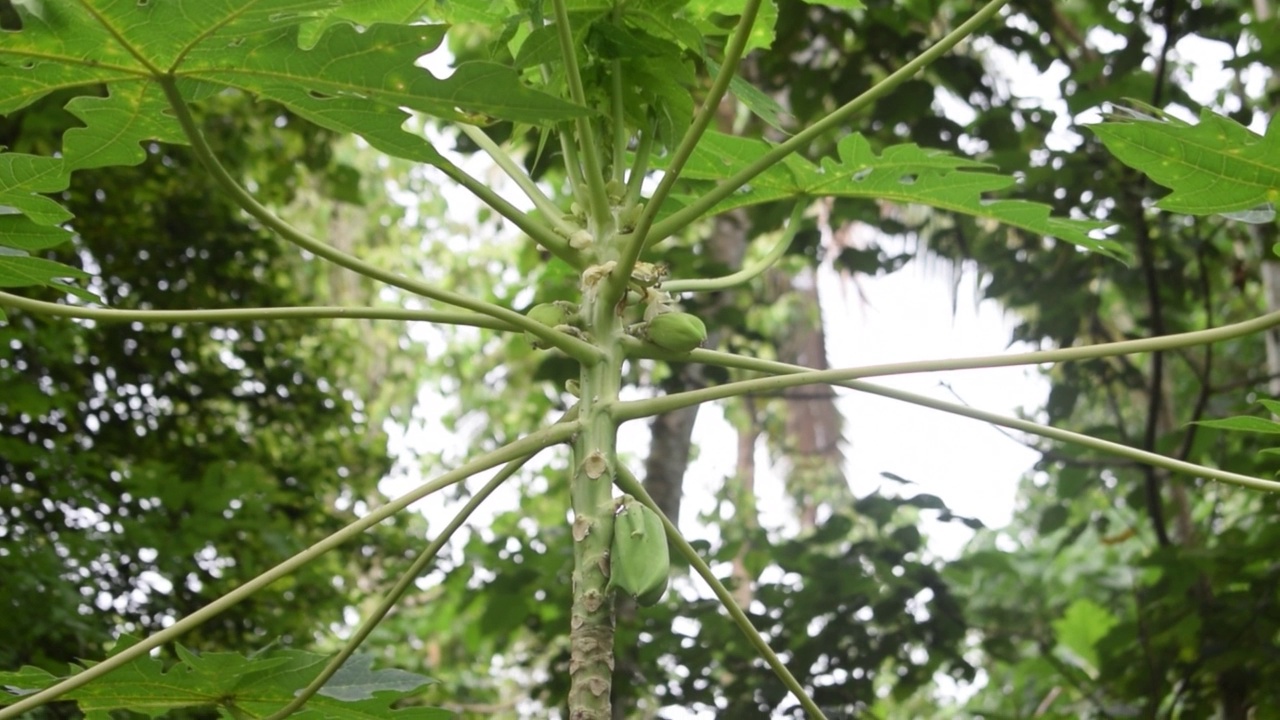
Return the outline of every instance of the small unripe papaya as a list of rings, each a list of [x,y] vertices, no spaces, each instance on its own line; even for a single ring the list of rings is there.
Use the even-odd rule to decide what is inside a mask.
[[[654,344],[665,349],[680,352],[688,352],[697,348],[706,340],[707,332],[704,322],[696,316],[681,312],[667,312],[656,316],[649,320],[646,330],[646,336]]]
[[[665,530],[660,517],[649,508],[628,495],[621,498],[619,511],[615,518],[614,533],[610,553],[610,588],[624,592],[634,597],[640,605],[651,606],[659,601],[667,589],[670,569],[670,559]]]
[[[574,319],[575,311],[574,307],[569,303],[559,301],[535,305],[526,313],[526,317],[549,327],[553,327],[570,323]],[[534,347],[543,347],[541,341],[533,334],[526,332],[525,336]]]

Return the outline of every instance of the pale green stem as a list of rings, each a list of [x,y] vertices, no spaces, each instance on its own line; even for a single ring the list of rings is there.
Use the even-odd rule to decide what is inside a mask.
[[[564,158],[565,170],[570,183],[570,188],[574,198],[584,207],[589,204],[589,191],[586,186],[581,163],[576,147],[573,142],[572,124],[566,122],[559,125],[558,134]]]
[[[790,246],[801,224],[801,219],[807,207],[803,202],[797,202],[791,214],[788,224],[775,244],[764,257],[737,272],[720,278],[666,281],[662,285],[662,289],[672,293],[720,291],[745,283],[762,274],[778,262]]]
[[[937,400],[927,397],[851,379],[858,376],[860,370],[838,370],[816,371],[798,366],[758,360],[750,363],[752,369],[767,368],[778,376],[728,383],[724,385],[649,399],[620,403],[614,406],[615,417],[621,421],[647,417],[715,400],[752,394],[771,395],[788,388],[813,384],[830,384],[888,397],[976,419],[1053,439],[1093,448],[1139,462],[1177,472],[1200,476],[1259,490],[1280,491],[1280,482],[1270,481],[1181,461],[1081,434]]]
[[[1043,425],[1022,419],[1009,417],[900,390],[858,381],[841,382],[841,386],[971,418],[1063,442],[1076,444],[1174,472],[1211,479],[1253,489],[1271,492],[1280,492],[1280,483],[1213,468],[1175,459],[1082,434]]]
[[[502,331],[521,331],[515,326],[488,316],[467,312],[331,306],[182,310],[129,310],[81,307],[34,300],[0,291],[0,306],[14,307],[32,313],[105,322],[180,323],[210,323],[307,319],[360,319],[414,321],[480,327]]]
[[[214,178],[244,210],[288,241],[335,264],[362,275],[431,299],[502,320],[536,336],[547,344],[586,364],[595,364],[601,355],[594,346],[502,307],[398,275],[331,247],[307,235],[273,214],[242,187],[221,164],[205,140],[172,78],[165,77],[161,83],[176,117],[192,145],[194,153]]]
[[[596,134],[590,117],[580,117],[575,120],[578,140],[583,162],[583,168],[591,216],[597,229],[605,227],[609,220],[609,208]],[[588,106],[578,63],[565,0],[553,0],[556,27],[566,71],[566,78],[572,100],[579,105]]]
[[[1280,325],[1280,310],[1254,319],[1210,329],[1148,338],[1060,349],[1001,355],[967,357],[880,364],[830,371],[844,373],[843,378],[849,379],[943,371],[1005,367],[1086,360],[1142,353],[1166,351],[1221,342],[1263,332]],[[717,351],[699,349],[686,354],[674,353],[632,338],[624,338],[629,357],[690,361],[713,365],[751,370],[772,374],[778,372],[776,363]]]
[[[723,583],[716,578],[711,569],[625,465],[619,464],[615,482],[622,491],[638,499],[661,518],[668,538],[709,586],[748,641],[805,709],[811,717],[825,720],[824,714],[752,624]]]
[[[432,562],[446,543],[479,506],[484,501],[504,482],[535,455],[530,454],[510,462],[469,499],[435,539],[417,556],[409,568],[401,574],[397,582],[363,621],[359,627],[319,674],[282,709],[268,716],[265,720],[284,720],[299,709],[324,686],[329,679],[336,673],[406,593],[428,564]]]
[[[630,170],[630,176],[627,180],[627,191],[624,206],[630,208],[640,201],[644,182],[647,172],[653,145],[653,133],[640,131],[633,164]]]
[[[654,220],[706,130],[710,126],[736,72],[752,30],[762,0],[747,0],[727,49],[723,64],[694,118],[666,167],[662,177],[632,233],[623,240],[623,251],[618,261],[617,272],[606,286],[605,297],[611,302],[617,302],[626,291],[631,271],[645,246],[649,244],[646,239]]]
[[[533,180],[506,151],[498,145],[480,128],[465,124],[457,124],[458,129],[480,147],[506,174],[524,193],[555,228],[567,236],[572,234],[577,228],[564,221],[562,217],[564,213],[541,190]]]
[[[784,160],[787,156],[808,148],[824,133],[842,126],[848,119],[874,102],[884,97],[923,68],[936,60],[994,16],[1010,0],[991,0],[971,18],[916,58],[882,80],[859,96],[808,128],[758,158],[745,168],[717,185],[695,201],[665,219],[654,224],[644,243],[648,245],[658,242],[692,223],[758,175]]]
[[[613,128],[612,179],[621,184],[625,178],[626,147],[628,143],[623,94],[624,88],[622,73],[622,62],[616,59],[611,62],[611,107]],[[620,6],[615,6],[615,20],[620,20],[619,14]]]
[[[608,559],[614,527],[614,510],[611,481],[618,466],[616,444],[617,428],[610,409],[619,395],[624,355],[620,340],[624,332],[614,305],[604,303],[590,287],[585,291],[582,312],[589,333],[607,353],[602,363],[581,369],[579,414],[581,430],[573,441],[573,473],[570,483],[570,497],[573,514],[573,546],[572,601],[570,619],[570,683],[568,695],[569,716],[577,720],[607,720],[611,717],[610,692],[614,662],[614,607],[612,594],[608,590]]]
[[[581,203],[587,202],[587,193],[582,173],[582,168],[572,141],[572,123],[564,122],[557,125],[557,134],[561,147],[564,160],[564,167],[573,197]],[[540,67],[544,83],[549,86],[551,82],[552,75],[549,68],[545,64]],[[531,28],[536,29],[543,26],[538,21],[531,17]]]
[[[550,227],[542,224],[521,211],[485,185],[442,156],[435,161],[435,166],[525,233],[538,244],[571,266],[580,269],[586,265],[580,254],[573,248]]]
[[[104,675],[148,654],[152,650],[205,623],[278,580],[287,576],[327,552],[357,537],[366,530],[391,517],[418,500],[475,474],[567,440],[580,431],[580,426],[571,410],[562,421],[481,456],[373,511],[240,586],[172,625],[140,641],[136,644],[49,687],[0,710],[0,720],[9,720],[83,686]]]

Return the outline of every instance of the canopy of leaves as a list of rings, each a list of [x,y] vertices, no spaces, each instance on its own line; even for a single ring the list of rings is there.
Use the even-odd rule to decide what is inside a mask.
[[[26,664],[57,672],[76,659],[99,657],[119,631],[153,632],[345,523],[352,510],[335,510],[335,499],[368,497],[389,466],[382,433],[366,419],[344,373],[353,358],[339,328],[307,323],[244,323],[169,327],[81,322],[13,312],[0,332],[0,535],[3,539],[0,592],[0,665],[11,668]],[[117,307],[154,309],[299,304],[315,296],[301,285],[301,265],[269,235],[247,224],[183,150],[154,148],[146,164],[117,173],[79,172],[60,199],[75,213],[73,253],[47,257],[93,268],[95,290]],[[340,612],[364,562],[337,556],[275,586],[187,639],[205,649],[242,646],[247,637],[303,643]],[[265,121],[251,114],[243,102],[226,100],[223,123],[209,127],[231,165],[271,179],[265,200],[283,203],[307,173],[326,174],[330,159],[326,140],[282,115]],[[0,143],[18,151],[45,152],[73,119],[47,103],[0,123]],[[257,164],[262,147],[277,147],[302,162]]]
[[[1050,128],[1106,103],[1143,107],[1139,113],[1121,111],[1045,156],[1025,173],[1028,193],[1055,196],[1055,212],[1105,219],[1123,228],[1113,239],[1133,249],[1136,263],[1127,268],[1045,248],[1010,244],[961,225],[928,234],[929,247],[951,258],[976,260],[987,278],[986,294],[1019,311],[1016,337],[1038,344],[1064,346],[1211,327],[1274,311],[1266,291],[1274,224],[1247,225],[1214,215],[1258,208],[1271,200],[1269,139],[1241,126],[1269,107],[1228,87],[1198,100],[1242,108],[1228,116],[1205,110],[1195,125],[1150,108],[1199,109],[1177,77],[1197,58],[1176,49],[1184,37],[1234,42],[1248,36],[1248,46],[1227,63],[1233,72],[1268,64],[1280,48],[1280,34],[1246,2],[1199,6],[1088,2],[1067,6],[1025,6],[1026,24],[1005,28],[1000,42],[1044,69],[1057,60],[1074,70],[1061,84],[1065,108],[974,102],[975,120],[959,129],[987,141],[993,156],[1043,146]],[[1237,493],[1069,448],[1042,447],[1043,460],[1023,486],[1018,513],[1008,529],[981,533],[964,557],[944,574],[967,605],[967,618],[980,633],[989,685],[970,701],[962,715],[1060,717],[1234,717],[1275,713],[1280,701],[1264,678],[1274,673],[1275,567],[1278,537],[1263,519],[1276,513],[1276,498]],[[1046,413],[1053,423],[1198,462],[1270,474],[1275,466],[1261,451],[1274,444],[1274,435],[1226,433],[1216,418],[1252,415],[1248,395],[1271,395],[1266,344],[1261,337],[1157,356],[1064,365],[1053,369]],[[1118,42],[1098,45],[1104,28]],[[1164,52],[1151,63],[1143,48]],[[1208,216],[1191,220],[1174,212]],[[962,98],[975,91],[952,88]]]

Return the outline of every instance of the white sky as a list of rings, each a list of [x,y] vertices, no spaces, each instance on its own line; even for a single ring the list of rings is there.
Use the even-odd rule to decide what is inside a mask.
[[[911,495],[922,491],[940,496],[955,513],[976,517],[989,526],[1003,526],[1011,516],[1014,486],[1037,455],[984,423],[884,398],[841,389],[839,405],[845,421],[847,475],[858,497],[877,490]],[[963,273],[953,317],[950,279],[930,272],[914,261],[897,273],[877,278],[860,278],[866,306],[855,292],[842,292],[841,282],[833,271],[821,272],[819,284],[831,367],[846,367],[909,360],[1016,352],[1007,348],[1011,324],[994,301],[975,302],[976,273]],[[1033,410],[1044,401],[1048,386],[1031,368],[1005,368],[878,378],[875,383],[959,402],[1010,415],[1023,407]],[[701,478],[723,478],[733,473],[734,452],[702,452],[687,474],[684,527],[695,534],[690,519],[714,506],[713,489]],[[762,523],[770,527],[793,527],[790,505],[762,447],[757,452]],[[733,432],[717,409],[706,409],[700,416],[694,440],[724,448],[734,448]],[[953,557],[971,533],[953,524],[925,523],[933,551]],[[917,484],[907,488],[881,477],[880,472],[891,472]]]

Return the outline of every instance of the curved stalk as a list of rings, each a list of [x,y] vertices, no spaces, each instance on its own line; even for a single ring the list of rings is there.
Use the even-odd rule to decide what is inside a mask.
[[[427,565],[433,561],[445,544],[478,507],[504,482],[533,457],[532,453],[510,462],[469,499],[435,539],[421,552],[343,646],[319,674],[284,707],[269,716],[264,720],[283,720],[304,706],[343,665],[405,594],[415,579],[420,576]]]
[[[724,290],[747,282],[773,267],[789,248],[799,228],[801,219],[807,207],[803,202],[796,202],[786,227],[782,232],[778,240],[765,256],[736,272],[719,278],[680,280],[667,281],[662,284],[662,289],[672,293],[687,292],[704,292]]]
[[[573,141],[572,125],[568,122],[560,124],[556,129],[564,159],[565,172],[570,184],[570,190],[573,196],[581,205],[588,202],[589,193],[583,173],[581,161]]]
[[[830,384],[900,400],[1065,442],[1073,443],[1176,472],[1204,477],[1244,487],[1275,492],[1280,490],[1280,483],[1194,464],[1073,432],[933,399],[928,397],[851,379],[859,370],[840,370],[814,371],[799,366],[757,360],[752,363],[754,370],[767,365],[777,376],[728,383],[724,385],[649,399],[619,403],[613,409],[615,418],[624,421],[646,417],[714,400],[750,394],[772,394],[787,388],[813,384]]]
[[[901,390],[858,381],[851,381],[840,385],[859,391],[882,396],[970,418],[1063,442],[1072,443],[1163,469],[1267,492],[1280,492],[1280,483],[1199,465],[1082,434],[931,398]]]
[[[621,183],[624,179],[626,152],[628,141],[626,130],[622,65],[621,60],[615,59],[611,61],[611,75],[610,94],[613,131],[611,180]],[[615,5],[614,17],[615,21],[620,23],[621,5]]]
[[[562,217],[563,213],[541,190],[524,169],[519,166],[506,151],[498,145],[480,128],[465,124],[457,124],[458,129],[482,149],[524,193],[555,229],[566,235],[572,234],[577,228],[564,221]]]
[[[997,13],[1010,0],[991,0],[970,19],[948,34],[919,56],[882,80],[856,98],[760,157],[738,173],[720,183],[694,202],[665,219],[654,224],[644,241],[646,246],[661,241],[695,221],[721,201],[749,182],[758,175],[791,155],[809,146],[820,136],[843,125],[852,116],[888,93],[949,51]]]
[[[583,170],[591,216],[597,228],[605,226],[609,219],[609,209],[598,145],[591,117],[578,117],[574,122],[583,163]],[[566,71],[566,76],[571,100],[582,106],[588,106],[578,63],[565,0],[552,0],[556,27]]]
[[[623,206],[629,208],[640,202],[643,185],[647,172],[653,145],[653,133],[641,131],[638,135],[638,141],[633,163],[630,169],[630,175],[627,180],[627,188]]]
[[[652,510],[661,518],[668,538],[708,585],[727,611],[735,624],[783,683],[792,693],[812,718],[825,719],[824,714],[752,624],[726,587],[714,575],[709,567],[626,466],[620,464],[615,482],[624,493],[630,494]]]
[[[83,686],[147,654],[152,650],[207,622],[272,583],[286,576],[327,552],[353,539],[372,527],[426,496],[457,483],[475,474],[567,440],[579,431],[580,425],[572,409],[560,422],[481,456],[375,510],[250,580],[169,627],[141,640],[136,644],[45,689],[25,697],[11,705],[0,709],[0,720],[9,720]]]
[[[433,164],[450,178],[466,189],[500,215],[508,220],[537,243],[574,268],[580,269],[586,265],[580,254],[574,249],[550,227],[539,223],[508,202],[495,192],[443,156],[438,156]]]
[[[165,94],[197,157],[214,178],[244,210],[288,241],[335,264],[362,275],[437,301],[506,321],[536,336],[543,341],[585,364],[594,364],[601,356],[594,346],[548,327],[505,308],[398,275],[331,247],[307,235],[281,219],[260,203],[237,182],[220,162],[207,143],[179,92],[173,77],[165,77],[160,81]]]
[[[930,372],[1004,367],[1085,360],[1141,353],[1163,351],[1215,343],[1259,333],[1280,326],[1280,310],[1250,320],[1209,329],[1156,337],[1061,349],[998,355],[889,363],[826,371],[843,373],[843,378],[850,379]],[[629,357],[698,362],[722,367],[743,369],[772,374],[778,372],[779,363],[699,348],[687,354],[674,353],[630,337],[624,339]]]
[[[649,244],[648,235],[658,213],[700,140],[714,118],[721,102],[736,72],[763,0],[747,0],[727,49],[723,64],[692,122],[672,156],[659,183],[631,234],[622,240],[622,253],[618,261],[618,272],[613,276],[621,280],[609,284],[605,292],[610,302],[617,302],[626,291],[626,281],[642,251]]]
[[[360,319],[414,321],[479,327],[503,331],[519,332],[520,328],[489,316],[466,312],[335,306],[318,306],[185,310],[130,310],[73,306],[30,299],[0,291],[0,306],[17,308],[32,313],[105,322],[180,323],[205,323],[310,319]]]

